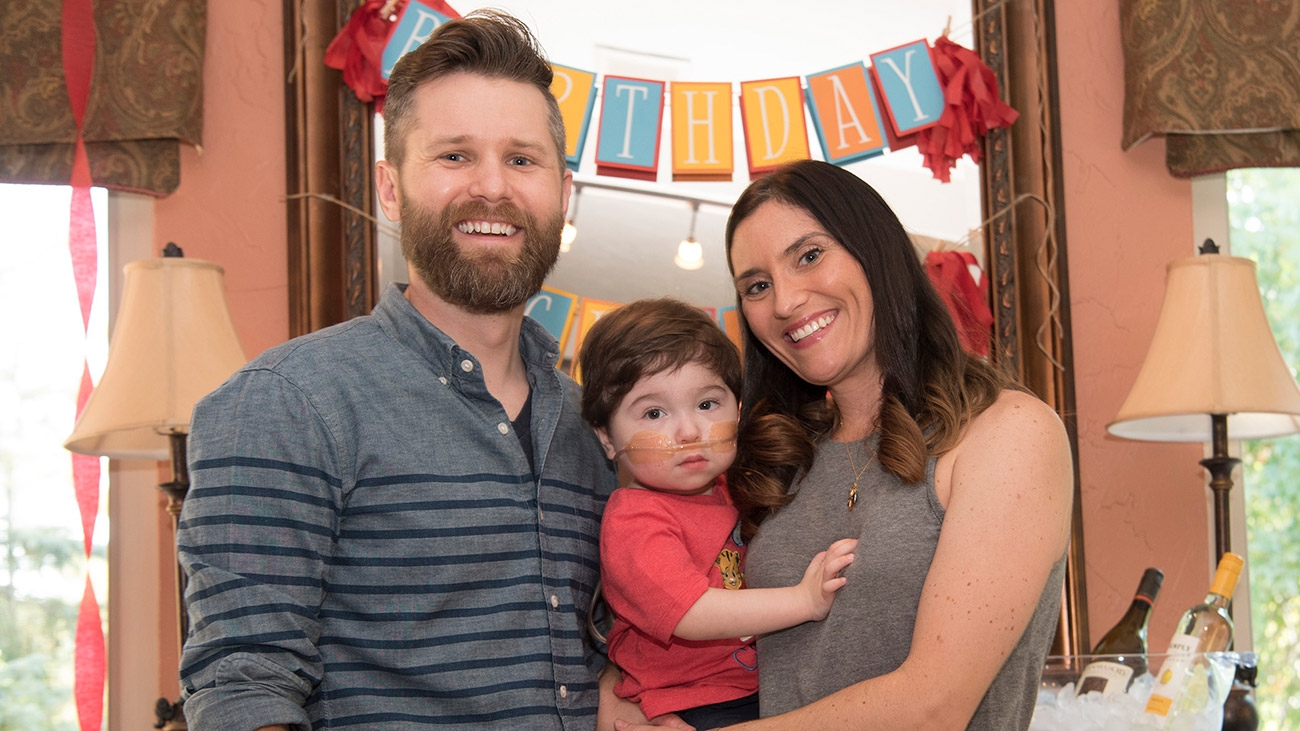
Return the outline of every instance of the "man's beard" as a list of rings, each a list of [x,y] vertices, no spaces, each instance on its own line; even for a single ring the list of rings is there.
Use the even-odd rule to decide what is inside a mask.
[[[404,197],[401,204],[401,242],[404,256],[427,286],[445,301],[473,312],[489,314],[509,311],[522,304],[539,291],[545,279],[557,261],[564,219],[560,212],[540,224],[533,216],[508,203],[492,207],[477,202],[449,207],[438,214],[427,208],[412,204],[409,197]],[[453,238],[454,226],[461,221],[486,220],[507,221],[524,232],[523,246],[517,254],[490,249],[462,251]]]

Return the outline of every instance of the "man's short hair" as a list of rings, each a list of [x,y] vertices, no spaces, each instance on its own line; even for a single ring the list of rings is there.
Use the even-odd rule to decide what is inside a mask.
[[[384,154],[389,163],[400,167],[406,151],[405,146],[415,91],[423,84],[456,73],[467,73],[530,84],[542,93],[548,108],[548,122],[562,170],[565,163],[566,141],[563,118],[550,88],[553,78],[553,70],[534,35],[522,21],[506,13],[493,10],[477,10],[463,17],[443,23],[422,45],[400,57],[391,72],[384,102]]]

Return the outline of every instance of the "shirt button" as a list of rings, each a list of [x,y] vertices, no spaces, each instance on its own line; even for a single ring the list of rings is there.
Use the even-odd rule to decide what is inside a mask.
[[[447,385],[448,381],[446,377],[439,377],[438,379],[442,385]]]
[[[538,517],[539,522],[543,522],[544,518],[544,513],[539,508]]]
[[[508,434],[509,430],[509,426],[504,422],[502,422],[497,425],[497,429],[500,434],[504,435]]]
[[[553,608],[558,608],[558,599],[556,595],[551,595],[550,600],[551,604]]]
[[[464,359],[460,364],[463,371],[468,373],[472,371],[474,366],[472,361],[468,359]]]
[[[568,693],[567,686],[563,685],[559,688],[561,698],[567,698]]]

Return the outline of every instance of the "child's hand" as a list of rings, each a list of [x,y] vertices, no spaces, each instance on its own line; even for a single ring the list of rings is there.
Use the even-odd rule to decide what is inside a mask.
[[[837,575],[854,560],[853,551],[858,543],[857,539],[842,539],[832,544],[826,551],[817,554],[811,561],[799,586],[809,603],[811,618],[815,621],[822,621],[828,614],[836,592],[848,580]]]

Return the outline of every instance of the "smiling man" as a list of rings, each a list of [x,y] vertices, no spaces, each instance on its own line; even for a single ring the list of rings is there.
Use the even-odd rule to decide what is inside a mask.
[[[189,722],[193,729],[460,728],[593,729],[602,657],[587,638],[586,614],[598,577],[598,528],[605,500],[617,483],[612,467],[579,416],[577,386],[555,368],[559,345],[522,311],[555,263],[572,177],[563,164],[564,125],[549,89],[552,71],[527,28],[511,16],[483,11],[446,24],[393,68],[386,101],[385,160],[376,167],[380,205],[389,219],[400,220],[411,284],[386,290],[372,314],[292,341],[262,354],[196,407],[191,433],[191,487],[177,541],[189,581],[186,600],[192,623],[180,667]]]

